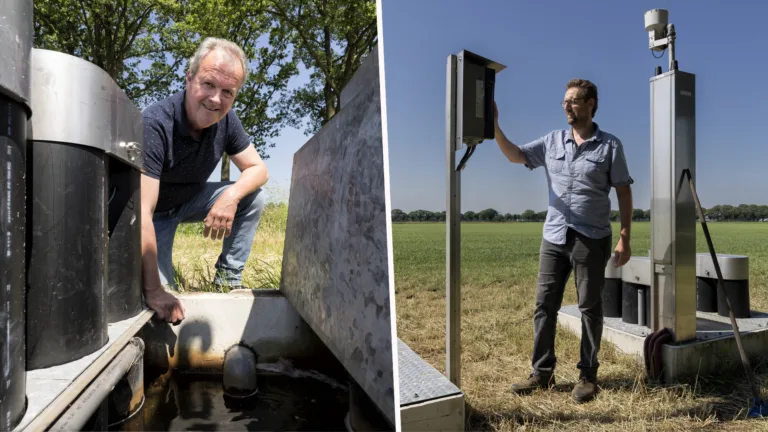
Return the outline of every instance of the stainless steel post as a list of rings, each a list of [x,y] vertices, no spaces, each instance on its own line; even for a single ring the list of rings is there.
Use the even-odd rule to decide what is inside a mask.
[[[651,78],[651,237],[652,278],[651,283],[651,329],[655,331],[667,327],[673,334],[676,343],[696,338],[696,210],[692,194],[684,178],[684,170],[688,169],[695,177],[695,75],[677,70],[671,70]]]
[[[457,115],[456,111],[457,55],[449,55],[447,62],[446,108],[446,173],[447,177],[446,212],[446,228],[447,232],[446,245],[446,373],[450,381],[460,388],[461,356],[461,336],[460,237],[461,210],[460,203],[460,171],[456,170]]]

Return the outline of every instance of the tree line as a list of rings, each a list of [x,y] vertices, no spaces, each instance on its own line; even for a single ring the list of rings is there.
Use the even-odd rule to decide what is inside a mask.
[[[727,205],[717,205],[707,209],[702,209],[707,221],[768,221],[768,205],[742,204],[737,206]],[[468,211],[462,214],[462,221],[491,222],[543,222],[546,217],[547,211],[537,212],[529,209],[520,214],[501,213],[494,209],[489,208],[478,212]],[[436,212],[424,210],[417,210],[407,213],[399,209],[393,209],[391,213],[392,222],[398,223],[411,222],[444,222],[446,218],[446,211]],[[649,210],[633,209],[632,221],[650,221],[651,215]],[[620,216],[618,210],[611,210],[610,221],[620,221]]]
[[[35,0],[33,4],[34,47],[62,52],[87,60],[106,71],[140,110],[184,87],[186,63],[204,37],[221,37],[237,43],[251,60],[249,78],[240,90],[233,108],[263,159],[268,159],[267,149],[275,146],[273,141],[284,127],[303,127],[306,135],[314,134],[340,110],[340,93],[378,40],[375,0],[136,0],[128,1],[98,0]],[[295,88],[289,89],[289,81],[300,73],[300,67],[309,73],[309,81]],[[224,155],[221,180],[229,180],[229,159]]]

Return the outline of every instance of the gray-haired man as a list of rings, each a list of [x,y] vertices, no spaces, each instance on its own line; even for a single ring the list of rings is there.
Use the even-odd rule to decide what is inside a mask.
[[[229,41],[208,37],[200,45],[189,64],[185,89],[147,108],[143,113],[145,149],[144,172],[141,183],[142,209],[142,253],[144,292],[148,307],[156,311],[158,317],[170,322],[176,322],[184,318],[184,309],[179,300],[163,288],[176,288],[172,259],[172,247],[177,226],[182,222],[205,221],[204,236],[223,241],[222,251],[216,263],[216,285],[241,286],[241,275],[248,257],[265,203],[265,193],[260,189],[268,181],[268,171],[237,116],[231,109],[239,90],[245,81],[248,73],[247,60],[241,48]],[[236,182],[207,182],[225,152],[242,173]]]
[[[590,401],[597,393],[598,356],[603,328],[602,294],[605,268],[611,256],[612,234],[609,193],[612,186],[616,189],[620,212],[621,228],[619,241],[614,250],[616,266],[623,266],[630,258],[630,231],[632,208],[631,178],[628,171],[622,144],[618,138],[600,129],[593,119],[598,105],[597,87],[587,80],[575,79],[567,82],[565,98],[562,104],[571,129],[554,131],[530,143],[518,147],[506,138],[498,125],[498,112],[495,108],[496,140],[504,155],[513,163],[525,164],[531,170],[541,166],[545,167],[549,189],[549,203],[540,252],[540,263],[534,320],[533,372],[527,380],[512,386],[513,392],[522,393],[538,388],[553,386],[556,361],[554,346],[557,317],[566,284],[572,271],[576,282],[578,305],[582,315],[582,331],[579,367],[580,378],[571,395],[578,402]]]

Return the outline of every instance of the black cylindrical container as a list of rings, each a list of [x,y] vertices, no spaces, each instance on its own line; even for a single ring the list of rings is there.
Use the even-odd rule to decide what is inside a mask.
[[[717,312],[717,283],[716,279],[700,277],[697,277],[696,285],[697,299],[697,311],[706,312]]]
[[[115,158],[109,158],[108,217],[109,244],[108,249],[107,308],[108,322],[112,323],[132,317],[139,313],[142,309],[141,236],[140,191],[140,172]]]
[[[749,280],[724,280],[724,289],[727,293],[728,298],[735,318],[748,318],[751,316],[750,309]],[[717,295],[718,315],[726,317],[729,315],[728,305],[724,296]]]
[[[0,188],[0,246],[2,265],[0,269],[0,430],[12,430],[23,417],[25,410],[26,371],[25,360],[25,316],[24,312],[25,292],[25,191],[27,120],[27,112],[25,106],[11,100],[0,93],[0,168],[2,172]]]
[[[644,286],[624,281],[622,283],[622,321],[627,323],[634,324],[638,324],[638,290],[643,288]]]
[[[107,197],[106,154],[94,148],[69,144],[31,141],[28,150],[28,245],[30,253],[27,274],[27,369],[31,370],[63,364],[93,353],[105,345],[108,339],[105,294],[107,262]]]
[[[602,295],[603,307],[603,313],[604,317],[622,318],[622,279],[606,278]]]

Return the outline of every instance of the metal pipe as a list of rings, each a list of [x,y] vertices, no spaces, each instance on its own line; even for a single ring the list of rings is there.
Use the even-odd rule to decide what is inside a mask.
[[[60,431],[81,430],[83,426],[109,395],[113,388],[126,374],[136,362],[142,360],[145,347],[143,340],[135,336],[128,343],[104,370],[94,380],[52,426],[50,431]]]
[[[637,293],[638,301],[638,324],[642,326],[647,326],[648,324],[645,319],[646,307],[645,289],[638,289]]]
[[[673,24],[668,24],[667,29],[668,37],[667,35],[668,40],[669,56],[669,71],[676,70],[677,66],[675,56],[675,42],[676,36],[674,26]]]

